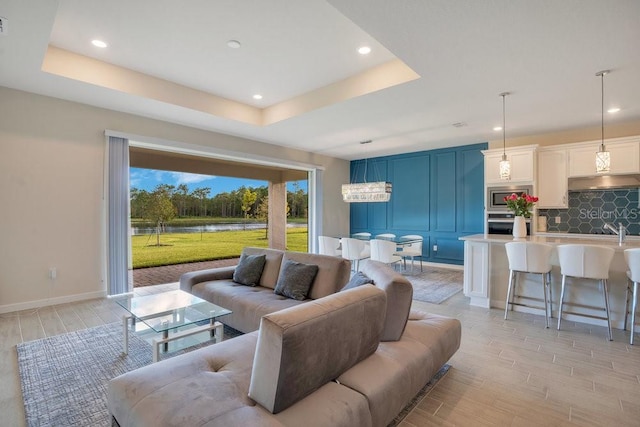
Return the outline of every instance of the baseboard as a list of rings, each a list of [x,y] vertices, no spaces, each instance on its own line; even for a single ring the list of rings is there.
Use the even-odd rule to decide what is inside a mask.
[[[106,297],[106,291],[98,291],[92,292],[44,299],[12,304],[0,305],[0,314],[18,311],[33,309],[54,305],[74,302],[91,299],[102,298]]]

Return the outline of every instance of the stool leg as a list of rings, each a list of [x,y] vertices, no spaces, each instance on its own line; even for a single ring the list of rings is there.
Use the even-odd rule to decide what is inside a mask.
[[[622,330],[626,331],[627,329],[628,318],[629,310],[629,295],[631,291],[631,282],[632,281],[628,280],[627,283],[625,295],[625,310],[624,329]]]
[[[553,302],[552,293],[551,273],[552,272],[548,272],[547,275],[547,284],[549,295],[549,317],[553,319],[552,306],[552,300]]]
[[[602,279],[603,287],[603,293],[605,301],[606,316],[607,316],[608,331],[609,341],[613,341],[611,325],[610,318],[609,306],[608,289],[607,281],[605,278],[603,281]]]
[[[562,317],[562,312],[563,302],[565,290],[566,276],[562,275],[561,293],[560,300],[558,317],[558,321],[557,330],[560,330]]]
[[[545,273],[542,274],[543,289],[544,297],[545,317],[545,328],[549,328],[548,306],[547,294],[547,290],[548,286]]]
[[[509,309],[510,301],[514,279],[515,272],[513,270],[509,270],[509,276],[508,289],[506,301],[505,310],[504,320],[507,320],[508,311]]]
[[[630,345],[633,345],[635,328],[635,316],[637,307],[638,291],[638,282],[634,282],[633,297],[632,309],[631,318],[631,332]]]

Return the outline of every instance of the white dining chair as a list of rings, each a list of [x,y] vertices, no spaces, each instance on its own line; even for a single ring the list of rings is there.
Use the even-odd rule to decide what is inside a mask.
[[[567,276],[568,277],[598,280],[602,286],[606,316],[605,318],[591,315],[589,317],[602,319],[607,321],[609,341],[613,340],[610,319],[608,287],[608,283],[609,269],[615,253],[614,249],[609,247],[593,245],[565,244],[557,246],[558,255],[562,276],[562,280],[557,329],[560,330],[563,310]],[[582,315],[579,313],[570,313],[576,315]],[[568,302],[567,305],[573,305]]]
[[[629,310],[629,296],[632,295],[631,316],[630,339],[630,345],[634,345],[635,321],[635,317],[637,309],[638,295],[638,289],[640,281],[640,248],[634,248],[632,249],[625,249],[624,254],[625,260],[629,269],[627,273],[630,284],[627,286],[625,302],[625,317],[624,330],[627,331],[627,326]],[[633,291],[631,288],[630,283],[633,287]]]
[[[523,273],[542,274],[542,281],[544,298],[545,323],[545,327],[549,329],[549,318],[552,314],[552,308],[551,303],[552,299],[550,282],[549,278],[552,267],[551,261],[551,257],[553,246],[539,243],[527,242],[508,242],[505,245],[509,266],[509,278],[505,309],[504,319],[507,320],[509,308],[513,311],[513,306],[516,305],[541,309],[541,307],[530,305],[515,301],[522,299],[533,299],[530,297],[516,294],[518,274]]]
[[[390,265],[401,261],[403,259],[395,254],[396,248],[396,244],[392,241],[380,239],[374,239],[370,241],[371,245],[371,260],[378,261]]]
[[[352,236],[353,238],[357,238],[362,240],[365,239],[370,239],[372,235],[370,232],[360,232],[356,233],[353,233]]]
[[[375,236],[376,239],[388,239],[386,240],[395,239],[396,237],[396,235],[392,233],[383,233]]]
[[[324,255],[335,256],[341,256],[340,243],[340,239],[334,237],[326,236],[318,236],[319,242],[319,253]]]
[[[396,251],[396,255],[401,257],[404,262],[404,267],[406,271],[406,262],[407,258],[411,258],[411,271],[413,274],[414,263],[415,259],[419,257],[420,263],[420,271],[423,272],[423,252],[422,254],[423,246],[423,237],[419,235],[402,235],[399,239],[415,240],[415,242],[407,243],[401,245],[401,251],[397,252]]]
[[[365,242],[359,239],[351,238],[341,238],[341,244],[342,248],[341,253],[342,257],[351,261],[355,271],[358,271],[359,264],[359,260],[369,258],[371,255],[370,246],[366,245],[365,246]]]

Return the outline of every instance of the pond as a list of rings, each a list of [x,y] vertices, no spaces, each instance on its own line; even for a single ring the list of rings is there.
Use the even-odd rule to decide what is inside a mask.
[[[192,233],[209,232],[226,231],[249,230],[262,229],[266,228],[266,223],[250,223],[246,224],[242,223],[228,223],[224,224],[210,224],[194,226],[165,226],[163,232],[166,233]],[[142,235],[155,234],[157,228],[153,227],[131,227],[131,235]],[[307,227],[307,223],[288,223],[286,227],[290,228]]]

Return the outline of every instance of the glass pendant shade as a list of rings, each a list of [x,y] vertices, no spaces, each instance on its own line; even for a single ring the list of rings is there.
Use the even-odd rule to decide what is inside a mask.
[[[602,145],[600,150],[596,154],[595,162],[596,164],[596,172],[601,173],[610,172],[610,152],[605,149],[604,145]]]
[[[357,202],[388,202],[390,199],[392,188],[392,183],[382,181],[380,182],[372,182],[348,184],[342,184],[342,190],[343,200],[350,203]]]
[[[510,180],[511,178],[511,168],[510,163],[506,156],[506,154],[503,154],[502,159],[499,164],[500,179],[505,180]]]

